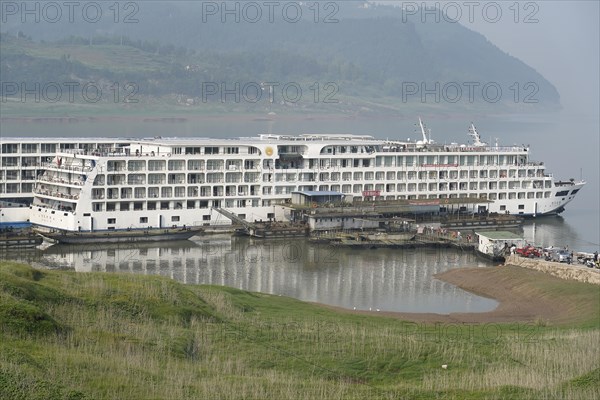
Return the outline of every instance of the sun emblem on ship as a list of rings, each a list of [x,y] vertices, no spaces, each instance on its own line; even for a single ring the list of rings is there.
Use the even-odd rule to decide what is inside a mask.
[[[269,156],[273,155],[273,148],[269,146],[267,147],[266,147],[265,151],[267,156]]]

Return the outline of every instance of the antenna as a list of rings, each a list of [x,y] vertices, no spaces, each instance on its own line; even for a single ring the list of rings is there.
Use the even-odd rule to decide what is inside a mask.
[[[432,140],[428,139],[426,126],[425,125],[422,120],[420,116],[419,118],[419,125],[423,138],[423,142],[424,144],[428,144],[432,142],[430,141]],[[429,138],[431,134],[430,130],[429,129]]]
[[[485,142],[482,142],[480,136],[475,127],[472,121],[468,131],[470,136],[472,137],[474,142],[473,145],[477,147],[483,147],[487,145]]]

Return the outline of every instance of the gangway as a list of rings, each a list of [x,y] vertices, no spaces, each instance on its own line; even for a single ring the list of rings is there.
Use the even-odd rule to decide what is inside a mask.
[[[232,223],[236,223],[242,226],[242,228],[236,232],[245,234],[250,237],[267,239],[272,238],[286,238],[305,237],[308,233],[308,227],[304,225],[296,225],[284,222],[265,222],[255,223],[249,222],[235,214],[223,208],[213,207],[215,211],[230,219]]]
[[[217,207],[212,207],[212,209],[226,217],[230,219],[234,223],[241,225],[248,234],[256,227],[253,223],[249,222],[235,214],[223,208]]]

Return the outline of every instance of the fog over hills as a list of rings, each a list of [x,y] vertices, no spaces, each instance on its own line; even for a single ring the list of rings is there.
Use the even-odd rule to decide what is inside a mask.
[[[332,81],[341,97],[378,99],[382,102],[391,99],[399,104],[414,102],[429,103],[436,107],[479,104],[509,111],[560,108],[560,97],[555,87],[533,68],[502,51],[482,35],[444,19],[424,23],[404,14],[400,8],[381,5],[364,8],[360,2],[334,3],[297,3],[285,9],[285,2],[270,11],[259,3],[257,9],[243,8],[242,3],[231,3],[231,9],[222,10],[222,2],[147,2],[136,4],[134,9],[122,2],[117,16],[108,3],[102,5],[102,18],[92,24],[75,11],[72,23],[65,15],[54,23],[48,23],[40,9],[40,22],[33,21],[35,16],[25,15],[25,24],[20,9],[13,15],[3,15],[1,68],[3,82],[26,82],[67,79],[105,81],[136,81],[141,95],[160,96],[177,94],[186,97],[203,97],[203,82],[245,83],[250,82],[298,82],[307,87],[317,81],[322,86]]]

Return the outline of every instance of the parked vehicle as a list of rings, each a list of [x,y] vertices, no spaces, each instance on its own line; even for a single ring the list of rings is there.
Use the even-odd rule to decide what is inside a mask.
[[[543,256],[546,261],[550,261],[552,258],[552,254],[559,249],[554,247],[555,246],[551,246],[543,249]]]
[[[541,257],[541,253],[539,249],[533,246],[524,246],[526,247],[518,248],[514,251],[521,256],[524,257],[532,258],[537,257]]]
[[[591,253],[581,252],[577,252],[575,255],[575,260],[574,258],[573,262],[577,261],[580,264],[584,265],[588,267],[593,268],[595,267],[594,256],[595,255]]]
[[[552,252],[550,256],[552,261],[571,264],[572,260],[571,254],[569,251],[565,250],[557,250]]]

